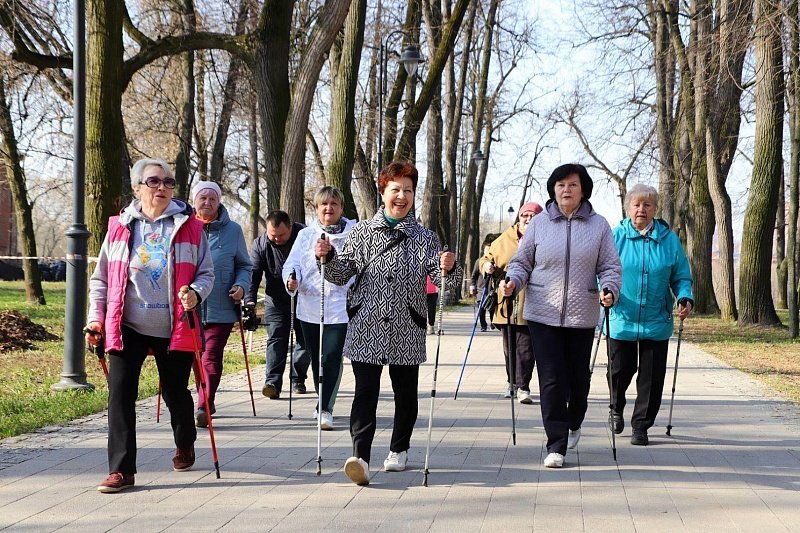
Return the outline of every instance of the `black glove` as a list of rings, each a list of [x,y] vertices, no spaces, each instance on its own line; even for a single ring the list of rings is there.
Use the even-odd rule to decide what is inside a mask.
[[[245,330],[252,331],[256,331],[261,321],[260,317],[257,316],[255,312],[255,308],[250,306],[243,306],[242,310],[243,326]]]

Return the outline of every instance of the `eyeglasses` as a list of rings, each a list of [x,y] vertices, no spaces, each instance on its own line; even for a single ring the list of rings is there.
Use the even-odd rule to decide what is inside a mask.
[[[146,184],[149,188],[158,188],[162,183],[166,189],[175,189],[176,185],[176,181],[174,178],[166,177],[162,179],[156,176],[152,176],[144,179],[142,183]]]

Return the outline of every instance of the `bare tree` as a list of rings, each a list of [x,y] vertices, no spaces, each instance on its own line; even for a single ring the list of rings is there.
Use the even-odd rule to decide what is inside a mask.
[[[25,177],[20,162],[20,157],[9,104],[6,94],[6,79],[4,74],[0,74],[0,136],[2,140],[0,151],[6,170],[7,181],[10,187],[14,204],[17,226],[18,241],[21,245],[23,256],[36,258],[37,252],[31,205],[29,204]],[[27,302],[43,305],[46,304],[36,259],[23,259],[23,268]]]

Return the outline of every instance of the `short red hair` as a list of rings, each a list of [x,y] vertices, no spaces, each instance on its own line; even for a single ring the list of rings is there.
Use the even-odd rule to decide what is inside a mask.
[[[381,171],[378,178],[378,190],[381,195],[390,181],[396,181],[400,178],[406,178],[410,179],[414,190],[416,190],[418,179],[418,172],[415,166],[409,162],[395,161],[390,163],[385,167]]]

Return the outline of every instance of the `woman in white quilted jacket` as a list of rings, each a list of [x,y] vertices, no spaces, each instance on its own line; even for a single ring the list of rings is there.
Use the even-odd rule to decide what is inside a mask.
[[[590,381],[589,359],[598,313],[598,304],[610,308],[620,290],[622,268],[608,221],[594,212],[589,200],[594,185],[585,167],[578,164],[564,164],[555,169],[547,182],[549,200],[542,215],[533,218],[516,254],[507,268],[508,282],[502,281],[497,289],[503,296],[510,297],[525,286],[526,294],[523,316],[528,323],[539,379],[541,411],[547,439],[547,455],[544,461],[544,467],[559,468],[563,466],[567,449],[576,447],[580,437],[580,429],[586,413]]]
[[[317,406],[314,417],[321,416],[320,425],[322,430],[332,430],[334,425],[333,412],[341,377],[343,362],[343,350],[348,324],[346,309],[346,296],[350,283],[341,286],[330,283],[325,284],[325,301],[322,356],[323,386],[321,392],[319,385],[319,335],[321,303],[321,278],[314,253],[314,243],[323,234],[337,250],[341,250],[347,236],[355,225],[355,221],[342,217],[344,196],[340,190],[331,186],[323,186],[315,193],[314,200],[317,217],[309,226],[299,231],[294,245],[283,267],[282,276],[290,295],[297,292],[296,317],[299,321],[311,358],[315,389],[321,401],[321,409]],[[295,278],[290,277],[294,271]]]
[[[345,462],[345,473],[355,484],[368,485],[371,448],[376,428],[376,413],[383,367],[388,364],[394,397],[395,411],[389,453],[383,465],[386,472],[403,471],[406,466],[411,438],[418,411],[418,386],[419,366],[426,361],[426,276],[442,288],[441,274],[444,270],[447,291],[458,288],[462,273],[452,252],[442,252],[437,235],[417,223],[413,210],[418,171],[411,163],[394,161],[382,170],[378,179],[378,186],[384,205],[371,219],[357,223],[339,252],[326,240],[316,240],[315,255],[326,260],[325,279],[341,285],[356,277],[348,303],[350,319],[344,350],[344,356],[350,359],[355,379],[355,389],[350,419],[350,430],[353,441],[353,455]]]

